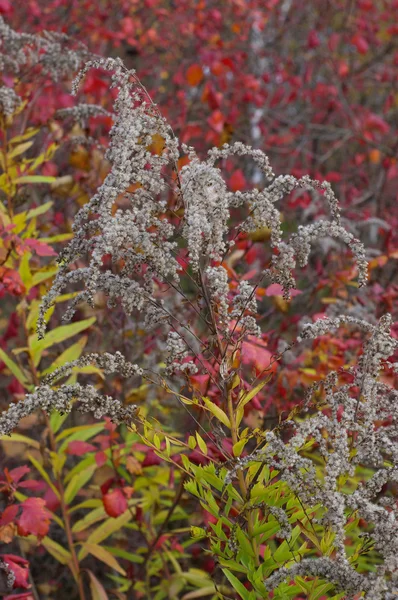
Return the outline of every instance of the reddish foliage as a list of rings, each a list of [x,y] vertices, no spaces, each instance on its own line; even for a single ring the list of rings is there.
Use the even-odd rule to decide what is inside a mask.
[[[123,493],[121,489],[115,488],[103,495],[103,502],[106,513],[110,516],[115,518],[119,516],[125,512],[128,507],[127,500]]]
[[[17,522],[18,530],[19,535],[26,536],[31,534],[36,535],[39,539],[47,535],[50,525],[51,514],[47,509],[45,500],[40,498],[29,498],[22,502],[21,505],[22,513]]]
[[[29,582],[29,564],[27,560],[21,557],[11,554],[4,554],[0,557],[8,564],[15,576],[14,588],[21,588],[26,589],[30,587]],[[16,598],[13,595],[12,598]],[[21,597],[25,597],[24,595]]]
[[[83,456],[85,454],[89,452],[92,452],[96,450],[95,446],[87,442],[83,441],[73,441],[68,444],[67,453],[71,455],[79,456]]]

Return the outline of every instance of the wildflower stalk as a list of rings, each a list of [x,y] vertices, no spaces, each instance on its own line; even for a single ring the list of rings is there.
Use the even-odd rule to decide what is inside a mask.
[[[62,517],[66,535],[68,548],[71,555],[71,561],[69,565],[77,586],[79,595],[79,600],[86,600],[83,577],[83,572],[80,568],[80,565],[74,543],[69,511],[65,501],[65,489],[61,475],[56,468],[54,474],[56,479]],[[45,420],[51,452],[56,456],[57,454],[57,444],[51,427],[51,423],[48,415],[45,411],[41,411]],[[30,351],[28,348],[28,361],[33,381],[36,387],[40,387],[40,378]],[[27,345],[29,345],[29,334],[26,321],[26,312],[22,309],[22,318],[24,331]]]
[[[228,415],[231,425],[231,435],[233,446],[239,441],[239,429],[236,420],[236,411],[234,407],[232,390],[233,388],[233,379],[226,385],[227,393]],[[253,531],[255,518],[255,515],[252,509],[249,509],[248,522],[248,531],[254,554],[256,566],[260,564],[259,560],[257,544]],[[239,486],[244,502],[246,503],[248,499],[248,489],[245,480],[245,476],[243,470],[238,470],[237,477]]]

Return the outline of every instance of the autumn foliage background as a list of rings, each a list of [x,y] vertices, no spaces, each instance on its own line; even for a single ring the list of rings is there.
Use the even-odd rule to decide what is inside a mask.
[[[332,244],[324,244],[312,258],[290,303],[284,299],[277,283],[259,290],[263,317],[270,325],[260,342],[246,341],[241,361],[259,373],[270,364],[271,356],[282,350],[280,338],[287,332],[292,341],[301,318],[318,318],[343,305],[378,317],[389,311],[393,317],[393,336],[397,336],[398,183],[397,142],[398,79],[397,0],[338,0],[313,2],[266,0],[123,0],[0,1],[0,14],[12,29],[25,32],[61,31],[97,54],[122,58],[136,73],[182,142],[194,145],[200,153],[238,140],[266,151],[277,175],[284,172],[329,181],[341,203],[343,217],[367,247],[371,280],[365,290],[358,291],[351,259]],[[140,579],[143,556],[136,552],[137,546],[146,545],[155,559],[148,577],[156,580],[159,589],[168,584],[168,597],[199,598],[204,580],[210,590],[216,564],[195,540],[181,543],[181,535],[192,525],[201,526],[212,518],[204,509],[194,512],[187,497],[173,516],[175,534],[161,527],[175,499],[175,469],[163,465],[156,452],[132,441],[131,434],[107,421],[99,423],[90,417],[35,416],[25,419],[13,441],[2,440],[0,451],[0,550],[16,573],[15,590],[5,598],[78,598],[73,578],[81,567],[88,573],[92,598],[145,598],[145,582],[131,591]],[[92,117],[86,130],[56,119],[56,111],[76,104],[70,93],[72,74],[57,81],[36,71],[21,78],[18,89],[26,100],[10,139],[7,121],[2,117],[2,212],[0,216],[0,335],[0,409],[20,400],[48,371],[93,349],[119,350],[134,356],[136,340],[141,334],[119,310],[107,311],[105,300],[98,310],[80,308],[68,330],[64,329],[56,309],[53,316],[59,332],[46,342],[35,341],[34,329],[40,302],[56,270],[54,257],[70,237],[73,217],[108,172],[103,156],[111,121],[107,115]],[[295,404],[299,388],[319,381],[330,369],[339,369],[361,342],[353,335],[319,340],[309,349],[272,364],[273,377],[266,393],[257,395],[244,415],[247,428],[273,424]],[[174,420],[175,429],[190,425],[166,403],[147,395],[146,386],[130,389],[120,377],[105,378],[99,369],[87,367],[84,373],[94,377],[98,387],[148,411],[148,404]],[[288,232],[322,214],[323,206],[312,193],[300,190],[292,193],[283,201],[284,225]],[[113,93],[105,73],[96,70],[87,74],[78,100],[110,108]],[[245,190],[257,182],[251,162],[228,160],[223,164],[231,191]],[[265,229],[236,244],[236,257],[251,265],[258,259],[269,233]],[[85,134],[99,140],[97,147],[67,144],[69,138]],[[207,461],[199,447],[191,449],[191,460],[200,464]],[[176,561],[184,572],[186,589],[174,577]],[[222,459],[210,442],[205,454]],[[83,544],[79,554],[71,552],[70,541]],[[12,182],[6,156],[17,166]],[[36,155],[29,156],[29,142],[35,140]],[[4,72],[3,84],[12,87],[12,79]],[[142,352],[151,353],[150,339]],[[224,439],[225,449],[231,448],[231,440]],[[197,378],[197,387],[207,383]]]

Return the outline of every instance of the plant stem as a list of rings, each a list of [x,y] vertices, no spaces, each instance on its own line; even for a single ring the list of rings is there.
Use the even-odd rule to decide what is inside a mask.
[[[228,401],[227,405],[228,409],[228,414],[231,425],[231,435],[233,446],[239,441],[239,435],[238,428],[236,424],[235,413],[233,405],[232,390],[230,383],[228,386]],[[254,516],[252,511],[249,511],[248,518],[248,530],[255,558],[256,566],[259,566],[259,560],[257,544],[254,534]],[[239,486],[240,489],[245,502],[247,501],[247,497],[248,491],[243,471],[239,470],[237,474]]]
[[[78,558],[75,549],[70,521],[70,517],[67,505],[65,501],[65,491],[61,475],[54,472],[55,477],[57,482],[60,499],[60,505],[67,538],[68,546],[71,556],[71,562],[69,566],[78,587],[79,597],[80,600],[86,600],[82,575]],[[57,452],[57,446],[54,434],[51,428],[50,420],[47,414],[43,412],[47,427],[51,450],[56,456]],[[34,384],[40,386],[40,379],[31,354],[30,349],[28,349],[28,360]],[[24,330],[27,342],[29,338],[28,331],[26,324],[26,314],[24,309],[22,315]]]

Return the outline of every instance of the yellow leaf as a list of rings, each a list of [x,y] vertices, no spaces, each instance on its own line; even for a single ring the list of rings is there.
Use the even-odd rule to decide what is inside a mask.
[[[191,436],[189,436],[188,443],[189,448],[193,450],[196,446],[197,445],[195,437]]]
[[[96,544],[85,543],[84,546],[88,553],[92,554],[94,556],[122,575],[126,575],[126,571],[121,567],[113,555],[109,551],[102,547]]]
[[[90,535],[87,540],[87,544],[98,544],[111,535],[120,529],[129,522],[132,518],[131,514],[128,509],[125,513],[115,518],[111,517],[95,529]],[[79,552],[78,558],[80,562],[87,554],[84,545]]]
[[[15,443],[23,443],[34,448],[38,450],[40,450],[40,443],[21,434],[16,433],[12,433],[10,436],[6,435],[0,436],[0,439],[2,443],[10,442]]]
[[[91,571],[87,569],[88,574],[90,579],[90,591],[92,600],[109,600],[106,592],[102,585]]]
[[[231,429],[231,424],[229,419],[225,412],[222,409],[212,402],[211,402],[209,398],[205,397],[202,398],[202,399],[208,410],[216,417],[218,421],[222,422],[225,426]]]
[[[39,128],[29,128],[25,133],[19,136],[17,136],[11,139],[9,143],[12,144],[19,143],[29,139],[37,134],[40,130]]]
[[[256,396],[266,384],[269,380],[268,378],[267,380],[260,382],[260,383],[245,394],[244,393],[242,397],[238,403],[238,408],[242,408]]]
[[[14,158],[14,157],[18,156],[27,150],[33,145],[33,141],[29,141],[20,144],[16,146],[7,154],[7,158],[10,159]]]
[[[32,389],[33,387],[27,380],[26,376],[15,362],[11,359],[8,356],[2,348],[0,348],[0,359],[4,362],[7,367],[20,383],[27,389]]]
[[[247,441],[247,439],[241,439],[233,445],[233,454],[236,458],[237,457],[241,456],[242,451]]]
[[[41,543],[52,556],[59,562],[64,565],[68,564],[71,560],[71,556],[70,552],[59,544],[48,537],[44,537],[41,541]]]
[[[205,442],[198,432],[196,432],[196,438],[200,449],[204,455],[207,455],[208,451],[207,446]]]

